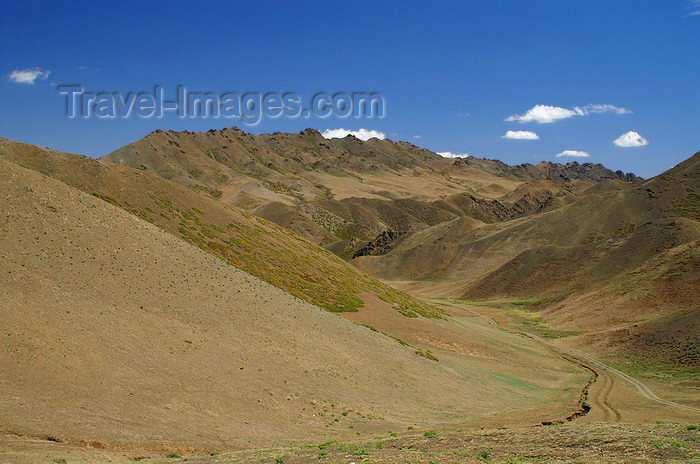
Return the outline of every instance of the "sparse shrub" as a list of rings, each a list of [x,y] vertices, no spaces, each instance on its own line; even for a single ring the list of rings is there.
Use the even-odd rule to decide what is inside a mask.
[[[284,458],[280,456],[275,458],[275,463],[278,464],[283,464],[284,462]]]
[[[318,448],[322,450],[338,442],[335,440],[329,440],[319,445],[318,444]]]
[[[698,430],[699,427],[700,426],[691,424],[687,426],[687,430]]]
[[[328,455],[329,453],[326,451],[321,451],[318,453],[318,457],[321,458]]]
[[[167,455],[168,458],[180,458],[182,457],[179,453],[175,452],[172,452]]]
[[[436,436],[437,434],[437,432],[433,430],[429,431],[426,431],[424,434],[424,436],[428,438],[432,438]]]
[[[428,350],[424,351],[419,349],[420,350],[415,350],[415,354],[426,358],[430,360],[438,362],[438,358],[434,355]]]
[[[491,449],[483,449],[477,453],[476,458],[481,461],[487,461],[491,453]]]

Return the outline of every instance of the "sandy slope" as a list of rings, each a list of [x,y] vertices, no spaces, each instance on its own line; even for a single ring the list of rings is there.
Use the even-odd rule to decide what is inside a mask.
[[[228,206],[207,196],[150,173],[82,156],[69,154],[31,145],[0,139],[0,156],[65,183],[86,193],[95,195],[203,249],[233,265],[304,300],[333,311],[352,310],[363,303],[358,294],[365,292],[375,293],[396,304],[397,309],[407,314],[416,311],[427,315],[432,309],[361,272],[333,254],[308,242],[288,230],[234,207]]]
[[[335,430],[351,433],[370,427],[445,421],[483,412],[503,400],[480,395],[476,383],[418,355],[395,341],[301,301],[233,267],[112,205],[2,159],[0,163],[0,296],[2,300],[0,352],[0,430],[7,432],[108,445],[120,443],[131,446],[226,447],[261,445],[317,436]]]
[[[696,307],[700,297],[700,196],[700,153],[660,176],[627,188],[602,188],[572,203],[543,213],[492,224],[477,224],[460,219],[440,224],[405,237],[388,253],[382,256],[363,256],[352,261],[359,268],[388,280],[422,280],[420,292],[474,300],[496,299],[525,303],[541,303],[527,306],[548,324],[559,329],[595,331],[595,336],[580,338],[583,342],[636,356],[652,358],[656,361],[697,368],[700,364],[700,341],[695,335],[699,331],[697,319],[678,324],[673,318],[682,310]],[[611,332],[637,322],[641,324],[629,333]],[[655,342],[653,333],[664,334],[665,342]],[[659,319],[653,329],[643,322]],[[406,282],[402,288],[412,288]]]

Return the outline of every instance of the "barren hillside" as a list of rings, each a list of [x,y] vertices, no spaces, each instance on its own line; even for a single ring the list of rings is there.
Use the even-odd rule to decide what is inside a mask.
[[[371,293],[379,295],[406,315],[436,316],[434,309],[360,272],[332,254],[311,244],[286,229],[152,174],[90,158],[0,139],[0,156],[47,175],[118,206],[144,220],[150,222],[232,264],[300,298],[332,311],[354,311],[363,304],[360,294]]]
[[[593,183],[607,179],[628,182],[639,181],[634,175],[611,171],[600,165],[571,163],[564,165],[543,162],[537,165],[508,166],[498,161],[472,158],[448,159],[408,143],[374,139],[364,142],[352,136],[341,139],[325,139],[318,131],[308,129],[298,134],[275,133],[256,136],[232,128],[204,133],[157,131],[108,155],[105,160],[149,171],[209,195],[225,203],[238,206],[295,231],[314,243],[325,245],[341,256],[350,257],[370,240],[390,229],[405,234],[465,215],[492,220],[517,216],[573,201],[580,193],[580,181]],[[528,182],[550,180],[548,188],[518,189]],[[461,205],[454,198],[467,200],[467,204]]]
[[[700,235],[699,197],[700,187],[700,153],[677,167],[648,181],[626,188],[601,189],[564,206],[542,213],[491,224],[479,224],[459,219],[419,231],[400,240],[393,250],[382,256],[363,256],[352,261],[358,267],[388,280],[435,280],[437,291],[455,297],[476,300],[490,299],[542,301],[534,306],[550,324],[558,328],[573,330],[602,330],[647,321],[688,308],[695,308],[700,298],[700,263],[697,252]],[[692,336],[686,351],[697,353],[699,340]],[[699,332],[694,324],[678,335],[683,341],[688,333]],[[678,359],[695,359],[692,364],[697,367],[697,354],[678,357]],[[643,351],[651,356],[658,356],[652,349]],[[670,360],[669,356],[659,355],[659,359]],[[625,340],[616,337],[622,347]]]
[[[528,409],[530,418],[575,408],[579,388],[587,374],[532,342],[503,332],[496,339],[477,330],[462,343],[481,343],[478,355],[445,350],[447,358],[439,361],[413,346],[319,309],[251,276],[121,208],[0,157],[0,263],[1,323],[0,354],[0,427],[3,433],[103,448],[200,450],[260,446],[295,441],[323,441],[328,436],[349,436],[401,428],[492,419],[497,410],[510,417]],[[415,319],[404,318],[384,303],[385,311],[407,321]],[[513,371],[530,381],[512,381]],[[530,369],[544,358],[548,364]]]

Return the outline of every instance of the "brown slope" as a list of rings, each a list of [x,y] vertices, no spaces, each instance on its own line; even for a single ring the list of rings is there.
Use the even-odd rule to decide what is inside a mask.
[[[677,168],[641,184],[624,189],[605,189],[553,211],[494,224],[478,225],[459,220],[439,225],[404,238],[386,256],[364,257],[352,261],[359,267],[387,279],[432,279],[446,281],[441,286],[453,296],[470,299],[497,298],[515,300],[553,299],[542,316],[557,328],[601,330],[657,318],[690,306],[700,299],[700,276],[696,248],[700,235],[700,172],[696,155]]]
[[[366,266],[385,278],[440,277],[466,281],[496,269],[525,251],[549,246],[568,247],[581,247],[607,240],[614,244],[623,239],[637,226],[675,216],[697,220],[697,203],[696,192],[700,191],[700,184],[698,170],[676,176],[665,174],[644,183],[624,189],[605,190],[582,198],[566,206],[540,214],[477,227],[471,221],[455,220],[420,231],[406,238],[387,256],[367,261]],[[436,262],[440,263],[432,275],[422,265],[420,256],[433,255]],[[362,267],[365,263],[357,262]]]
[[[700,151],[694,155],[686,160],[680,163],[669,170],[664,174],[672,176],[687,175],[691,175],[699,170],[700,170]]]
[[[38,147],[0,139],[0,156],[52,177],[87,193],[95,195],[138,216],[248,272],[300,298],[333,311],[353,310],[362,305],[361,293],[373,293],[392,303],[404,314],[414,316],[418,313],[428,316],[435,315],[434,309],[365,275],[332,254],[313,245],[281,227],[152,174],[83,156],[72,155]]]
[[[498,160],[469,157],[454,159],[453,166],[472,167],[498,177],[506,177],[523,181],[536,180],[546,180],[560,182],[570,182],[585,179],[597,182],[605,180],[620,180],[630,183],[637,183],[643,180],[631,173],[624,173],[620,171],[613,171],[600,164],[571,162],[564,164],[554,163],[543,161],[535,165],[528,163],[510,166]]]
[[[0,431],[100,447],[162,447],[181,450],[263,446],[295,440],[322,442],[329,432],[348,436],[376,426],[397,428],[416,423],[451,422],[466,415],[480,414],[497,406],[494,398],[477,397],[481,384],[472,382],[388,338],[325,312],[243,272],[127,212],[62,183],[0,158],[0,296],[2,300],[0,350]]]
[[[445,212],[438,202],[446,198],[466,194],[491,200],[511,192],[524,182],[546,179],[568,182],[583,179],[623,179],[631,181],[637,178],[612,172],[598,165],[570,163],[566,165],[547,163],[511,167],[499,162],[472,158],[451,160],[407,143],[374,139],[364,142],[354,137],[327,140],[317,131],[308,129],[298,134],[281,133],[253,135],[232,128],[201,133],[157,131],[108,155],[106,159],[115,163],[151,171],[188,187],[199,190],[228,204],[239,206],[295,231],[319,244],[329,245],[338,240],[369,240],[390,228],[415,230],[436,224],[433,218],[444,221],[456,218],[452,211]],[[542,209],[539,200],[527,197],[518,206],[528,211]],[[423,206],[417,207],[409,202],[422,202]],[[334,249],[345,246],[335,244]]]
[[[695,192],[700,192],[700,165],[691,158],[684,169],[667,172],[638,186],[615,192],[607,192],[586,198],[570,206],[536,218],[524,229],[516,227],[514,233],[522,233],[530,237],[551,237],[550,244],[561,247],[531,247],[473,286],[465,295],[522,295],[551,292],[567,293],[593,287],[620,273],[631,270],[661,253],[700,238],[700,196]],[[682,299],[676,303],[684,304]]]

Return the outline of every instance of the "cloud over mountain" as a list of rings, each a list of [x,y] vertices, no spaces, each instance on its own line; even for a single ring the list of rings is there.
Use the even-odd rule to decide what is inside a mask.
[[[448,158],[464,158],[472,156],[466,153],[462,154],[457,154],[450,152],[437,152],[437,154],[443,157]]]
[[[570,150],[566,150],[556,155],[557,158],[562,157],[590,157],[590,155],[586,152],[582,151]]]
[[[648,145],[648,141],[638,133],[634,131],[630,131],[624,134],[623,134],[614,141],[614,144],[620,147],[639,147],[643,146]]]
[[[362,128],[356,131],[348,130],[342,128],[337,129],[329,129],[325,130],[322,134],[323,137],[328,139],[335,138],[343,138],[351,134],[361,140],[366,141],[372,138],[385,139],[386,137],[385,133],[378,131],[373,130],[369,130]]]

